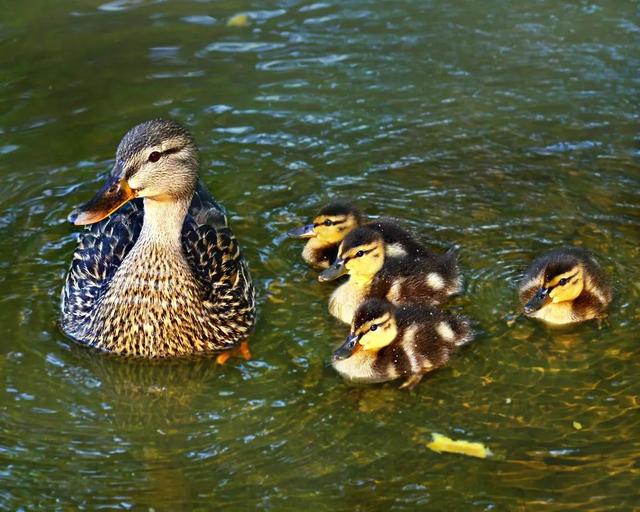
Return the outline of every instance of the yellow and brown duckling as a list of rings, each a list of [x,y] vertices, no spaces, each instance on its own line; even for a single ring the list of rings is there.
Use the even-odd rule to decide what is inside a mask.
[[[386,245],[386,252],[388,257],[401,256],[418,256],[427,257],[432,255],[431,251],[416,241],[410,233],[391,220],[381,220],[368,222],[363,225],[362,215],[354,205],[345,201],[335,201],[322,208],[312,223],[289,231],[287,236],[308,239],[302,252],[302,258],[311,265],[317,268],[328,268],[335,260],[337,256],[339,245],[351,231],[362,225],[375,230],[381,233]]]
[[[565,248],[550,251],[533,262],[526,272],[519,289],[520,298],[525,315],[542,320],[550,324],[565,324],[579,322],[603,316],[608,305],[612,299],[612,292],[599,265],[588,251],[580,248]]]
[[[361,303],[370,298],[384,298],[396,305],[408,303],[415,303],[436,305],[445,301],[448,297],[461,291],[462,282],[457,263],[457,257],[454,251],[450,251],[445,254],[428,257],[417,257],[407,256],[390,258],[386,257],[385,244],[382,234],[370,228],[360,227],[348,234],[340,246],[338,256],[333,265],[319,274],[319,281],[333,280],[345,274],[349,274],[349,280],[336,289],[329,300],[329,313],[345,323],[351,323],[355,311]]]
[[[341,346],[333,354],[332,365],[343,378],[354,383],[379,383],[404,378],[401,388],[412,388],[419,383],[425,373],[445,365],[455,350],[473,339],[473,332],[467,319],[446,313],[436,308],[423,305],[407,305],[397,308],[385,300],[371,298],[359,306],[352,321],[350,334]]]
[[[69,218],[77,225],[93,225],[80,236],[61,296],[61,327],[66,334],[81,343],[112,353],[150,358],[182,356],[220,351],[235,348],[247,339],[255,324],[255,299],[251,277],[238,243],[228,223],[225,211],[209,194],[198,178],[199,164],[197,148],[191,136],[182,126],[172,121],[158,119],[135,126],[124,136],[117,149],[115,164],[106,184],[92,200],[75,210]]]

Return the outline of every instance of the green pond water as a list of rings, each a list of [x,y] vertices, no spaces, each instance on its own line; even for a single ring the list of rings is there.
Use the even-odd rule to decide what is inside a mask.
[[[640,385],[639,373],[640,257],[640,3],[621,0],[431,1],[317,0],[230,1],[34,0],[2,3],[0,25],[0,510],[461,510],[640,510]],[[253,361],[233,360],[219,368],[210,360],[153,363],[100,356],[65,339],[56,328],[59,294],[79,230],[64,220],[73,207],[93,195],[111,164],[118,140],[133,124],[157,116],[171,117],[189,126],[201,148],[203,181],[230,212],[232,224],[249,261],[259,296],[259,321],[252,342]],[[331,284],[321,284],[300,258],[301,244],[281,237],[335,197],[353,198],[370,217],[395,216],[438,251],[459,244],[467,290],[447,306],[474,319],[478,338],[411,392],[397,390],[399,382],[360,388],[346,386],[328,364],[332,351],[348,332],[326,313]],[[607,321],[554,330],[517,315],[517,283],[528,263],[543,251],[566,244],[588,247],[597,254],[616,291]],[[430,433],[485,443],[495,455],[485,460],[429,451]],[[250,14],[251,27],[227,27],[225,20],[240,11]]]

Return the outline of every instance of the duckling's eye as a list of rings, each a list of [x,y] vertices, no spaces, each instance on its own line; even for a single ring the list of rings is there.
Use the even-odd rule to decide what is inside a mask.
[[[159,160],[161,156],[160,152],[154,151],[152,152],[151,152],[148,158],[149,161],[154,163],[158,161]]]
[[[355,257],[362,257],[364,255],[364,251],[363,250],[359,250],[356,254]]]
[[[378,327],[379,326],[375,324],[370,327],[370,331],[376,331]]]
[[[324,221],[324,225],[327,226],[331,226],[333,224],[331,220],[328,219]]]
[[[559,286],[563,286],[563,285],[567,284],[568,281],[567,278],[563,278],[559,280],[558,284]]]

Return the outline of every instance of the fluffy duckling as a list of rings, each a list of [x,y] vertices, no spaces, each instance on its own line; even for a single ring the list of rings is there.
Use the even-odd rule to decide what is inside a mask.
[[[419,383],[424,374],[446,364],[452,352],[473,339],[473,334],[468,320],[442,311],[436,308],[422,305],[408,305],[397,308],[390,303],[380,299],[370,299],[358,307],[352,323],[350,334],[341,346],[333,354],[332,365],[339,374],[348,381],[359,383],[379,383],[401,378],[406,378],[401,388],[412,388]]]
[[[551,324],[563,324],[579,322],[603,316],[606,309],[612,298],[612,292],[604,277],[599,265],[588,251],[578,248],[565,248],[550,251],[534,261],[528,269],[520,286],[519,293],[525,315],[542,320]]]
[[[462,283],[457,264],[457,257],[454,251],[450,251],[443,255],[432,255],[428,257],[406,257],[387,258],[384,238],[380,232],[366,227],[360,227],[348,234],[340,246],[338,256],[333,265],[319,275],[319,281],[328,281],[349,273],[350,279],[335,290],[329,301],[329,312],[344,323],[351,323],[355,311],[360,304],[370,298],[384,298],[396,305],[407,303],[419,303],[436,305],[445,301],[449,296],[460,292]]]
[[[302,252],[302,258],[311,265],[317,268],[328,268],[337,256],[339,245],[350,232],[362,224],[362,216],[360,212],[353,204],[342,201],[335,201],[322,208],[311,224],[290,230],[286,236],[308,239]],[[427,257],[432,255],[431,251],[415,241],[412,235],[395,222],[388,220],[367,222],[364,226],[375,230],[381,233],[386,244],[386,252],[388,257],[409,255]]]

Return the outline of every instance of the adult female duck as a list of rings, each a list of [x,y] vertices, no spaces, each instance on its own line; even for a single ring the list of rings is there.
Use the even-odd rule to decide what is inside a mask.
[[[150,358],[172,357],[221,351],[236,347],[248,337],[255,323],[254,290],[248,268],[221,206],[215,202],[198,179],[199,163],[197,149],[191,136],[183,127],[172,121],[158,119],[135,126],[124,136],[117,149],[115,165],[106,184],[92,200],[72,212],[70,219],[77,225],[92,224],[91,228],[81,234],[62,293],[61,304],[61,327],[67,335],[82,343],[113,353]]]

